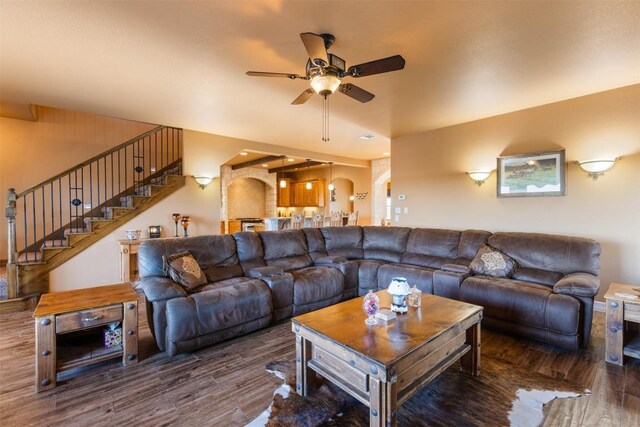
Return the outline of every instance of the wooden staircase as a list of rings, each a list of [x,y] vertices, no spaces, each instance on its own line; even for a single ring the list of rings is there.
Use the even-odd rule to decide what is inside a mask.
[[[49,272],[59,266],[180,188],[185,185],[185,178],[182,174],[182,160],[179,147],[163,161],[157,159],[159,153],[157,136],[168,129],[179,131],[177,144],[181,144],[181,130],[161,126],[67,171],[23,193],[17,194],[11,189],[8,197],[7,214],[9,225],[9,261],[7,265],[7,276],[9,293],[7,299],[0,299],[0,313],[16,312],[35,308],[41,294],[49,291]],[[108,164],[105,156],[111,156],[111,163],[117,150],[124,150],[124,156],[131,156],[131,166],[136,168],[132,178],[124,176],[125,185],[111,185],[111,195],[105,183],[102,201],[98,195],[97,206],[93,207],[93,196],[83,188],[80,197],[77,175],[75,180],[69,179],[69,206],[60,216],[59,225],[64,217],[68,221],[54,230],[46,224],[47,217],[57,215],[62,208],[54,204],[54,188],[62,185],[55,182],[62,176],[73,176],[69,171],[92,170],[91,164]],[[132,144],[136,144],[148,138],[155,143],[155,149],[149,148],[149,155],[155,158],[155,167],[150,167],[142,157],[136,155],[140,148],[130,149]],[[101,188],[104,180],[111,181],[124,178],[113,173],[113,169],[96,183],[90,178],[91,184],[83,183],[82,187],[91,185],[92,189]],[[21,222],[16,217],[10,218],[11,211],[25,216],[24,223],[23,239],[16,239],[16,223]],[[80,210],[80,215],[75,215],[82,200],[92,200],[91,206]],[[17,240],[24,240],[23,247],[19,250],[15,249]],[[47,186],[51,186],[51,203],[48,203],[49,191]],[[34,200],[34,206],[27,206],[30,200]],[[42,198],[42,206],[35,205]],[[123,156],[118,153],[119,164]],[[55,224],[55,217],[48,222]],[[20,199],[24,204],[20,210]],[[32,211],[34,216],[27,219]],[[154,159],[150,159],[148,163],[154,163]],[[151,169],[146,174],[144,169]]]

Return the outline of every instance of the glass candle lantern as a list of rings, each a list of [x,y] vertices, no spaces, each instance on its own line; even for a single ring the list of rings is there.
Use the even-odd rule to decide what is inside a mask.
[[[188,216],[183,216],[181,220],[181,224],[184,230],[184,237],[188,237],[188,230],[187,230],[190,223],[190,217]]]
[[[173,221],[174,219],[175,225],[175,237],[178,237],[178,223],[179,223],[181,218],[181,214],[179,213],[173,213],[172,216]]]

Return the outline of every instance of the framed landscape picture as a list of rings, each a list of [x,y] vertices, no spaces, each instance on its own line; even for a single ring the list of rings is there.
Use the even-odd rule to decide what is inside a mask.
[[[553,196],[565,196],[565,150],[535,153],[498,157],[497,162],[497,197]]]

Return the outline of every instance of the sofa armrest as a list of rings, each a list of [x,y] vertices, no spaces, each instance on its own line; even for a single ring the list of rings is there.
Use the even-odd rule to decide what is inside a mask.
[[[274,266],[264,266],[262,267],[254,267],[247,271],[246,276],[248,277],[261,279],[267,277],[283,274],[285,272],[282,268]]]
[[[140,284],[144,292],[146,299],[150,302],[156,302],[181,297],[185,297],[187,293],[184,288],[183,288],[171,279],[167,277],[157,276],[150,276],[141,279]]]
[[[455,273],[466,274],[470,274],[471,271],[470,268],[462,265],[456,264],[445,264],[440,267],[441,270]]]
[[[553,288],[553,292],[559,294],[572,295],[578,297],[593,297],[598,293],[600,282],[599,277],[588,273],[579,272],[581,273],[571,273],[566,275],[555,284]]]
[[[275,321],[291,316],[293,312],[293,289],[294,279],[292,273],[283,273],[260,277],[259,279],[268,285],[271,291],[272,303],[273,307],[272,320]]]
[[[348,261],[346,257],[340,256],[322,256],[324,257],[317,258],[315,261],[315,265],[325,265],[338,264],[345,263]]]
[[[470,276],[470,269],[464,266],[455,264],[444,264],[440,270],[435,270],[433,274],[433,291],[434,295],[452,299],[459,300],[459,294],[461,285],[464,280]]]
[[[343,294],[346,299],[346,297],[355,296],[358,283],[358,265],[356,262],[347,260],[347,258],[343,256],[324,256],[316,260],[314,265],[320,267],[334,268],[340,271],[344,277],[344,290]]]

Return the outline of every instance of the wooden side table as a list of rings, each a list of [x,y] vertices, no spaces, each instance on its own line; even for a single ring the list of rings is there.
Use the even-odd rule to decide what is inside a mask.
[[[112,358],[121,358],[124,365],[136,364],[138,360],[138,323],[137,312],[138,296],[129,283],[43,294],[34,312],[36,341],[36,391],[38,392],[55,387],[57,383],[57,373],[66,370],[95,363]],[[116,322],[122,322],[122,345],[104,348],[102,333],[106,325]]]
[[[137,257],[138,249],[143,240],[119,240],[120,256],[120,282],[135,282],[138,276]]]
[[[625,356],[640,358],[640,332],[638,326],[640,323],[640,297],[637,299],[626,298],[618,294],[623,293],[639,293],[640,286],[634,286],[616,283],[612,283],[605,295],[606,305],[606,341],[605,360],[610,363],[622,366],[624,357]]]

